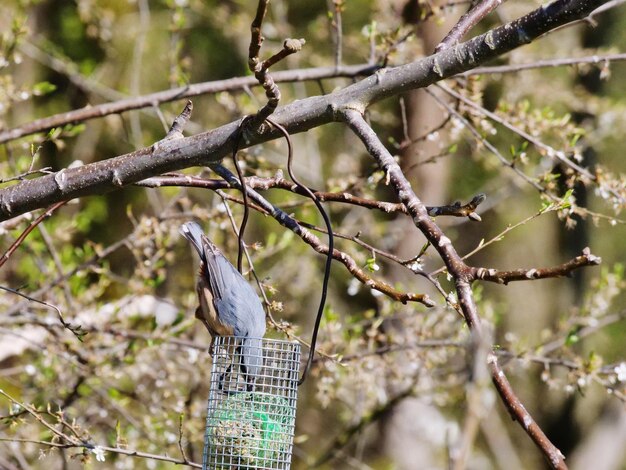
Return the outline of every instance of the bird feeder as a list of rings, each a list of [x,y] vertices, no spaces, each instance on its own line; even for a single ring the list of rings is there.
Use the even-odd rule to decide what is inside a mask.
[[[203,470],[250,469],[290,469],[294,433],[300,361],[300,345],[296,342],[262,339],[262,347],[253,350],[260,356],[254,363],[261,365],[253,377],[247,372],[241,353],[242,338],[233,336],[215,337],[207,415],[203,462]]]

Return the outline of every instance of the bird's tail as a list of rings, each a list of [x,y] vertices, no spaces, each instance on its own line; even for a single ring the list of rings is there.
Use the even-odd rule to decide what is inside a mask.
[[[244,375],[248,391],[252,391],[254,389],[254,385],[261,373],[263,362],[262,339],[258,338],[244,338],[241,343],[240,347],[238,348],[241,355],[241,370]]]

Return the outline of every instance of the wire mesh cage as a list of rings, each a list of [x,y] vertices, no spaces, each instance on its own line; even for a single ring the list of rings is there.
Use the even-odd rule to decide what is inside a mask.
[[[300,346],[297,342],[227,336],[215,338],[208,405],[203,462],[203,469],[290,469],[294,433],[300,360]]]

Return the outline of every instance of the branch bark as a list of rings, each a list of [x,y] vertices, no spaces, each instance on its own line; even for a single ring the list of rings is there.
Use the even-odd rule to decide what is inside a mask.
[[[452,46],[459,41],[475,26],[486,16],[506,0],[481,0],[465,14],[464,14],[436,48],[435,51],[438,52]]]
[[[47,131],[52,128],[60,127],[77,122],[82,122],[128,111],[156,106],[164,103],[191,98],[197,96],[228,91],[236,91],[260,85],[254,76],[246,76],[222,80],[203,82],[140,96],[127,98],[112,102],[93,105],[40,119],[35,120],[12,129],[0,131],[0,143],[4,143],[30,135]],[[380,67],[369,64],[358,64],[349,66],[333,67],[323,67],[278,71],[272,74],[274,81],[278,83],[309,81],[337,78],[353,78],[371,75]]]
[[[427,214],[425,206],[417,197],[396,161],[358,111],[348,110],[343,115],[346,122],[365,146],[368,152],[388,175],[392,187],[401,201],[406,207],[415,224],[437,251],[454,280],[460,310],[470,330],[480,339],[482,332],[482,327],[470,284],[476,279],[474,270],[465,264],[453,246],[450,240]],[[560,469],[567,468],[562,453],[552,443],[524,407],[510,385],[498,363],[495,354],[491,353],[487,360],[494,384],[504,404],[514,420],[518,421],[525,431],[537,445],[553,468]]]
[[[585,17],[608,0],[557,0],[550,4],[543,6],[520,18],[456,46],[406,65],[390,69],[383,69],[374,75],[341,90],[327,95],[308,98],[277,109],[273,118],[291,134],[301,132],[339,119],[345,109],[363,111],[373,103],[408,90],[423,87],[474,67],[529,42],[543,34],[569,22]],[[22,182],[0,191],[0,221],[34,209],[82,196],[102,194],[159,174],[193,166],[218,162],[232,150],[234,135],[240,123],[234,122],[204,133],[183,139],[162,142],[128,154],[72,169],[65,169],[53,174]],[[242,147],[247,147],[278,138],[282,134],[269,127],[261,133],[250,135]]]
[[[426,294],[407,293],[399,291],[383,281],[373,279],[361,269],[353,258],[340,250],[334,249],[332,253],[333,258],[343,264],[354,277],[362,283],[370,288],[378,291],[394,300],[404,303],[411,302],[418,302],[428,307],[436,306],[433,300]],[[272,204],[251,188],[246,186],[247,195],[257,204],[280,224],[293,232],[320,254],[328,254],[329,246],[322,243],[320,239],[300,224],[292,217]],[[222,165],[214,165],[213,169],[231,185],[240,189],[240,184],[238,178]]]

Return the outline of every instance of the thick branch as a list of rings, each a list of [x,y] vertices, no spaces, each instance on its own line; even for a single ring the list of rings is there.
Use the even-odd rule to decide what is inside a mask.
[[[502,370],[499,365],[497,357],[494,353],[490,353],[487,360],[495,387],[513,420],[517,421],[536,444],[541,449],[553,468],[558,469],[567,469],[563,454],[549,440],[516,395]]]
[[[239,91],[248,87],[259,86],[258,82],[254,76],[247,76],[222,80],[203,82],[136,97],[128,98],[113,102],[93,105],[44,118],[35,120],[12,129],[0,131],[0,143],[6,142],[54,128],[133,110],[157,106],[164,103],[185,99],[206,94],[210,94],[228,91]],[[358,64],[350,66],[308,68],[273,72],[272,77],[276,83],[312,81],[335,78],[352,78],[370,75],[380,67],[369,64]]]
[[[406,208],[416,226],[424,235],[437,251],[443,260],[451,274],[461,279],[468,279],[468,268],[457,253],[449,239],[434,222],[428,214],[426,207],[415,194],[397,162],[383,144],[359,112],[349,109],[344,115],[345,121],[363,143],[369,154],[375,159],[379,166],[389,176],[389,181],[397,196]],[[466,318],[467,323],[472,326],[477,323],[474,318]]]
[[[272,118],[292,135],[338,119],[344,109],[363,110],[372,103],[408,90],[425,86],[450,76],[467,70],[531,41],[540,35],[570,21],[586,16],[607,0],[558,0],[519,19],[434,55],[397,68],[382,70],[375,75],[330,95],[307,98],[277,109]],[[164,142],[132,153],[72,169],[65,169],[53,174],[22,182],[0,191],[0,221],[34,209],[77,197],[108,192],[152,176],[192,166],[217,162],[232,150],[232,138],[239,124],[231,123],[211,131],[187,138]],[[242,147],[249,146],[277,138],[281,135],[277,130],[271,129],[261,135],[250,135]]]

